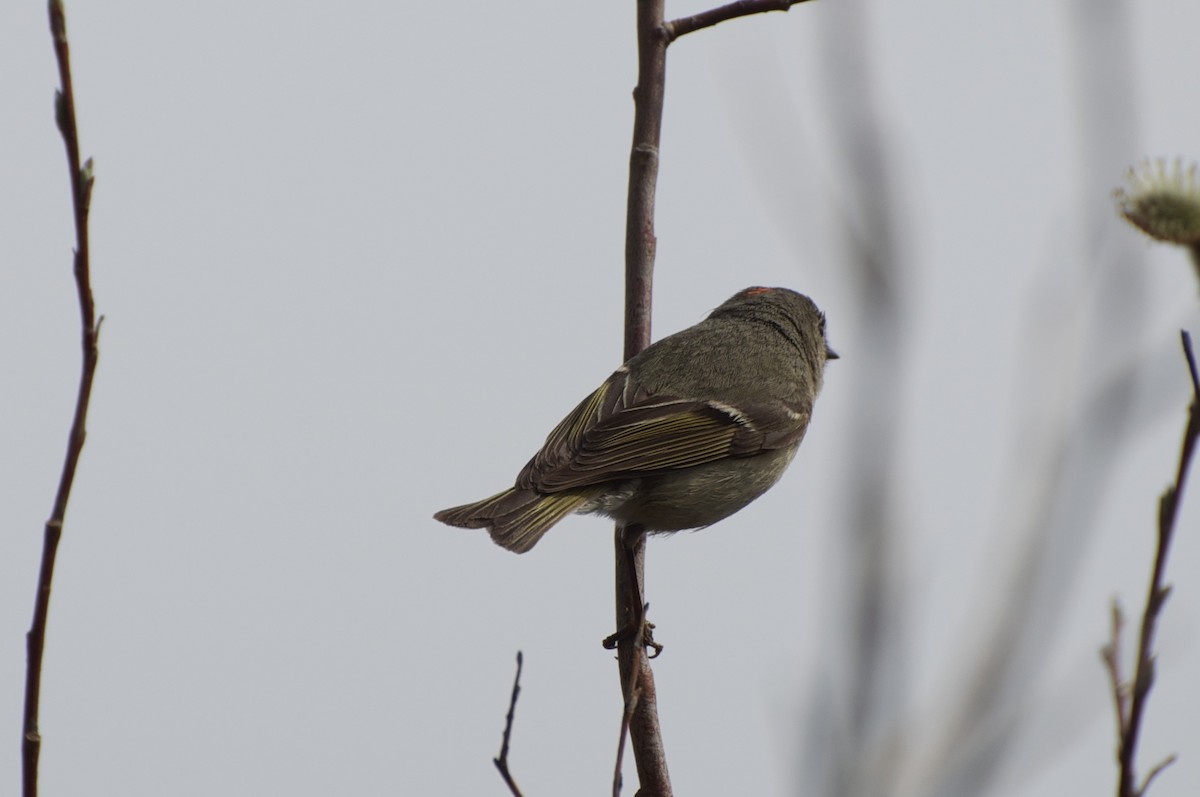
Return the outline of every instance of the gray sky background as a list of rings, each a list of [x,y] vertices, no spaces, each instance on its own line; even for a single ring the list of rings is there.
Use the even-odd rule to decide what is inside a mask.
[[[527,658],[510,762],[527,795],[607,793],[621,706],[615,664],[598,642],[613,630],[611,527],[597,518],[569,518],[525,557],[431,520],[433,511],[503,489],[561,416],[620,363],[624,202],[635,68],[633,3],[157,3],[68,3],[82,148],[97,163],[92,225],[94,290],[104,321],[89,437],[71,501],[52,602],[42,708],[44,793],[149,795],[504,794],[493,767],[518,648]],[[1085,537],[1048,657],[1027,685],[1016,744],[995,792],[1024,797],[1110,792],[1115,778],[1110,697],[1099,659],[1112,594],[1139,611],[1148,579],[1157,497],[1173,474],[1188,394],[1177,329],[1200,333],[1196,279],[1180,253],[1148,244],[1115,217],[1108,193],[1143,156],[1200,156],[1194,53],[1200,6],[1169,0],[1129,3],[1134,118],[1134,143],[1093,174],[1082,145],[1075,3],[828,0],[699,32],[671,46],[659,192],[655,337],[686,327],[747,284],[788,285],[814,296],[843,359],[831,366],[807,441],[781,485],[736,517],[705,531],[650,542],[647,597],[666,652],[655,666],[666,747],[677,794],[801,794],[805,718],[834,636],[837,532],[853,489],[843,467],[860,339],[841,217],[850,202],[828,104],[851,89],[820,57],[836,14],[865,15],[907,274],[907,362],[890,423],[901,425],[894,562],[903,597],[902,749],[915,760],[934,761],[938,729],[991,612],[1012,599],[1012,478],[1030,469],[1025,414],[1121,367],[1117,353],[1081,340],[1094,291],[1088,253],[1113,245],[1133,251],[1144,322],[1107,325],[1147,367],[1137,372],[1135,421]],[[17,789],[24,654],[43,525],[53,499],[78,375],[78,319],[69,261],[72,238],[65,160],[51,109],[56,76],[43,2],[0,8],[0,528],[0,788]],[[1180,521],[1141,770],[1173,750],[1182,757],[1150,790],[1157,797],[1193,795],[1200,780],[1200,484],[1192,482]],[[922,794],[921,764],[908,763],[896,794]],[[672,2],[670,17],[708,6]]]

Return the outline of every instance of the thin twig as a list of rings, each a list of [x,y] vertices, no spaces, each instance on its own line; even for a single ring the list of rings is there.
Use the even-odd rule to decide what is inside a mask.
[[[27,637],[27,658],[22,755],[24,797],[36,797],[38,790],[38,768],[41,744],[39,721],[41,678],[50,595],[56,556],[75,473],[86,436],[86,419],[98,356],[98,341],[100,322],[96,320],[94,300],[91,291],[87,218],[94,181],[91,159],[81,164],[64,10],[61,0],[49,0],[50,27],[61,81],[55,104],[56,120],[65,143],[69,165],[76,238],[74,271],[81,317],[82,339],[82,369],[66,453],[51,514],[45,525],[42,556],[39,571],[33,618]]]
[[[1137,792],[1138,795],[1144,795],[1150,784],[1160,773],[1177,760],[1176,754],[1170,754],[1163,760],[1154,766],[1147,775],[1143,781]]]
[[[664,0],[637,0],[638,83],[634,91],[635,113],[630,160],[625,249],[625,301],[624,356],[628,360],[650,344],[653,272],[656,250],[654,215],[665,85],[667,40],[661,35],[664,19]],[[640,797],[672,797],[657,714],[653,675],[642,644],[642,628],[635,632],[618,641],[618,661],[623,700],[622,731],[618,759],[623,755],[625,731],[629,733],[638,774]],[[632,594],[643,595],[645,534],[615,528],[615,593],[617,629],[644,625],[644,609],[629,598]],[[620,763],[619,759],[613,782],[614,795],[620,792]]]
[[[1160,614],[1171,589],[1163,584],[1166,565],[1178,515],[1181,495],[1185,485],[1195,447],[1200,435],[1200,381],[1190,336],[1186,331],[1181,331],[1181,341],[1191,378],[1193,391],[1174,484],[1165,491],[1160,500],[1158,523],[1158,540],[1153,571],[1141,624],[1136,668],[1132,685],[1127,720],[1119,740],[1118,758],[1120,770],[1117,797],[1142,797],[1152,780],[1175,759],[1173,755],[1154,767],[1139,785],[1136,774],[1136,754],[1145,710],[1155,677],[1154,639]]]
[[[1129,687],[1124,678],[1121,665],[1124,616],[1118,601],[1114,598],[1111,608],[1110,642],[1101,649],[1101,657],[1104,662],[1109,675],[1117,724],[1118,740],[1124,736],[1128,727],[1129,705]]]
[[[631,147],[625,247],[625,310],[624,359],[629,359],[648,346],[651,339],[651,312],[653,273],[656,250],[654,223],[655,202],[665,87],[666,41],[654,34],[663,23],[664,0],[637,0],[637,31],[639,64],[637,85],[634,91],[635,109],[633,140]]]
[[[628,193],[625,250],[625,312],[624,357],[628,360],[650,344],[653,273],[656,250],[654,215],[665,88],[667,45],[681,35],[734,17],[773,10],[785,10],[799,0],[745,0],[669,23],[664,23],[664,0],[637,0],[638,81],[634,92],[635,110]],[[618,659],[624,701],[620,740],[613,782],[613,795],[619,794],[625,735],[628,731],[638,772],[640,797],[671,797],[672,793],[657,714],[655,685],[646,650],[644,607],[641,603],[644,580],[645,533],[617,526],[615,533],[615,584],[617,629],[635,628],[634,634],[618,634]]]
[[[623,785],[623,777],[622,773],[625,744],[637,702],[637,677],[639,670],[634,667],[629,682],[623,686],[623,690],[626,694],[619,733],[619,740],[615,759],[612,786],[612,797],[620,797],[621,789]]]
[[[640,585],[637,580],[623,583],[628,576],[640,577],[643,571],[637,560],[638,548],[644,556],[645,533],[638,527],[619,527],[616,534],[617,548],[615,555],[619,562],[623,557],[627,563],[625,568],[618,567],[616,579],[618,592],[617,603],[617,613],[618,623],[625,619],[630,623],[603,643],[607,649],[611,643],[618,648],[618,656],[637,657],[642,650],[645,625],[645,613],[637,608],[643,606]],[[623,780],[622,772],[625,744],[638,703],[640,675],[643,669],[639,666],[627,666],[623,657],[619,663],[622,681],[623,708],[612,782],[612,797],[620,797]],[[630,639],[626,641],[622,639],[624,633],[632,627],[633,631]],[[620,591],[625,586],[627,599],[621,600]],[[629,647],[624,652],[620,647],[623,642]]]
[[[668,43],[686,34],[735,18],[773,11],[787,12],[791,7],[806,0],[736,0],[734,2],[693,15],[681,18],[665,23],[662,28],[662,34]]]
[[[520,691],[520,680],[523,663],[522,651],[518,651],[516,657],[517,664],[506,722],[502,737],[502,744],[498,758],[494,758],[493,762],[510,791],[513,797],[522,797],[521,791],[510,773],[508,765],[508,756],[516,705]]]
[[[649,636],[639,577],[644,572],[645,532],[640,526],[631,525],[619,529],[615,539],[618,566],[616,584],[617,620],[622,630],[615,635],[622,689],[623,709],[617,761],[614,767],[613,796],[619,795],[622,782],[621,771],[625,737],[628,732],[638,773],[640,797],[669,797],[672,793],[657,713],[655,684],[645,647],[650,646],[660,649]],[[632,584],[627,578],[639,578]]]

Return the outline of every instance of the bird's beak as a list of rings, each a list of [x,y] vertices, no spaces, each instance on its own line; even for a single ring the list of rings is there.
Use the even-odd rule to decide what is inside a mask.
[[[827,346],[826,349],[826,360],[833,360],[840,359],[840,355],[839,355],[831,348]]]

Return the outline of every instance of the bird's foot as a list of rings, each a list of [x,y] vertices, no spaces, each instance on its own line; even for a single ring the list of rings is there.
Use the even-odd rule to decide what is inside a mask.
[[[625,626],[604,639],[602,644],[605,649],[611,650],[616,649],[619,644],[636,638],[638,630],[636,622]],[[653,660],[663,651],[663,645],[654,642],[653,631],[655,625],[642,617],[641,642],[644,647],[653,651],[647,657]]]

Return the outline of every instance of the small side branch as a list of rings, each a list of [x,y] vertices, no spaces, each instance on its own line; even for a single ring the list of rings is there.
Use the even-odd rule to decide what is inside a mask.
[[[1114,702],[1118,739],[1122,739],[1126,735],[1129,721],[1129,704],[1130,692],[1129,685],[1124,676],[1121,662],[1124,625],[1124,616],[1119,602],[1114,598],[1111,608],[1111,619],[1110,642],[1101,649],[1101,657],[1108,673]]]
[[[629,681],[624,685],[625,698],[620,727],[617,752],[615,757],[611,797],[620,797],[623,781],[624,752],[634,712],[637,705],[637,677],[640,671],[636,668],[630,671]]]
[[[75,408],[68,439],[67,449],[52,510],[44,528],[43,549],[37,584],[33,619],[27,637],[27,668],[25,685],[22,751],[23,797],[36,797],[38,790],[38,768],[41,744],[39,724],[41,677],[52,579],[67,506],[86,435],[86,420],[98,357],[99,322],[96,318],[90,280],[88,216],[94,180],[91,159],[82,164],[78,138],[64,9],[61,0],[49,0],[49,18],[53,44],[62,85],[55,98],[56,121],[66,146],[73,204],[76,241],[73,265],[81,317],[82,367]]]
[[[516,658],[517,665],[509,707],[506,717],[506,722],[502,737],[502,745],[498,757],[494,758],[493,762],[510,791],[513,797],[522,797],[521,791],[510,773],[508,765],[508,756],[516,705],[520,691],[520,680],[523,664],[523,654],[518,650]]]
[[[1165,570],[1178,515],[1181,497],[1200,432],[1200,381],[1190,335],[1182,330],[1181,339],[1193,386],[1193,397],[1190,405],[1174,484],[1165,491],[1160,500],[1158,519],[1158,540],[1153,571],[1141,624],[1134,677],[1131,684],[1124,682],[1119,669],[1121,624],[1119,610],[1114,609],[1113,639],[1103,653],[1111,675],[1118,718],[1119,737],[1118,756],[1119,768],[1118,797],[1142,797],[1155,777],[1175,760],[1172,755],[1152,768],[1143,781],[1139,783],[1136,774],[1136,756],[1145,710],[1155,677],[1155,658],[1153,649],[1158,620],[1171,588],[1163,584]]]
[[[662,35],[668,43],[673,41],[686,34],[735,18],[773,11],[787,12],[792,6],[806,0],[736,0],[734,2],[694,15],[677,19],[663,24]]]

